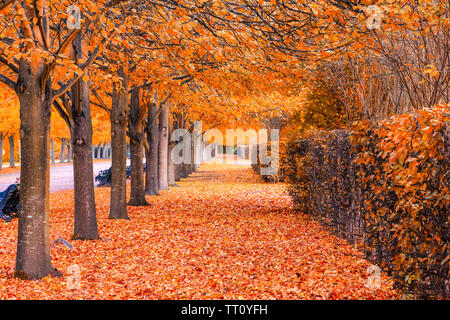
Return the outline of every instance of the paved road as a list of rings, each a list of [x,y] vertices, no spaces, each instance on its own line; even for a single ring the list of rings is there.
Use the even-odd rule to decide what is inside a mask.
[[[73,168],[72,163],[68,163],[64,164],[57,164],[52,166],[50,170],[50,192],[53,192],[67,190],[71,190],[74,188],[73,177]],[[13,173],[8,173],[2,174],[0,171],[0,192],[6,189],[11,184],[15,182],[16,178],[20,177],[20,172],[18,171]],[[239,159],[234,156],[227,156],[219,155],[217,158],[212,160],[213,162],[230,164],[241,165],[250,165],[250,161]],[[94,161],[94,177],[102,170],[107,169],[111,167],[111,161],[100,160],[102,161]],[[130,160],[128,158],[127,165],[130,165]]]
[[[70,190],[74,188],[73,181],[73,167],[71,163],[65,164],[60,164],[52,166],[50,170],[50,192],[53,192],[65,190]],[[14,183],[16,179],[20,176],[20,172],[14,172],[16,173],[0,174],[0,192],[7,188],[10,184]],[[95,161],[94,164],[94,177],[101,170],[108,169],[111,165],[111,161]]]

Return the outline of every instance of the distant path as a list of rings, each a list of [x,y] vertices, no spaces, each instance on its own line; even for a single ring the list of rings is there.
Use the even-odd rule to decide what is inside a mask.
[[[50,173],[50,192],[62,191],[67,190],[71,190],[74,188],[73,177],[73,167],[72,163],[66,163],[62,164],[56,164],[51,166]],[[7,188],[11,184],[15,182],[16,178],[20,177],[20,169],[16,172],[3,174],[0,171],[0,192]],[[94,177],[99,171],[110,168],[111,164],[111,160],[102,160],[98,161],[94,161]]]

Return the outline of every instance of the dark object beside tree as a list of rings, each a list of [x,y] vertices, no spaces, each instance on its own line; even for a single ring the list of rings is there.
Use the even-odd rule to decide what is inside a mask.
[[[19,184],[12,184],[4,191],[0,193],[0,218],[7,222],[9,222],[14,218],[18,217],[19,205],[19,199],[20,189]]]
[[[111,184],[111,172],[112,168],[108,168],[110,169],[102,170],[101,170],[95,178],[95,181],[99,183],[97,185],[98,187],[105,186],[110,186]],[[131,176],[131,170],[130,166],[127,166],[126,171],[126,177],[128,180]],[[144,173],[146,169],[146,166],[144,163]]]

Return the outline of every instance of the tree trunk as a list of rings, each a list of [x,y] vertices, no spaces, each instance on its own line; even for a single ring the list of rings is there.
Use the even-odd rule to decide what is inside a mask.
[[[127,156],[126,152],[127,147],[126,134],[128,118],[128,80],[122,67],[120,67],[118,76],[122,78],[121,83],[121,88],[114,84],[112,103],[111,120],[112,165],[111,176],[111,189],[110,208],[109,219],[129,219],[127,213],[126,190],[126,164]]]
[[[175,177],[175,181],[180,181],[182,177],[182,165],[180,164],[176,164],[175,166],[174,164]]]
[[[44,68],[44,62],[39,62],[32,66],[22,58],[19,67],[19,72],[16,90],[20,103],[20,112],[21,165],[20,206],[19,216],[16,267],[15,275],[20,278],[33,280],[42,278],[55,271],[51,264],[49,236],[49,140],[51,105],[51,97],[50,80],[46,82],[45,87],[41,87],[41,79]]]
[[[0,170],[4,169],[3,168],[3,155],[4,139],[3,134],[0,134]]]
[[[175,144],[171,141],[170,137],[173,131],[173,122],[169,121],[169,130],[168,155],[167,159],[168,163],[168,182],[169,186],[179,186],[176,184],[175,177],[176,173],[175,172],[175,166],[173,162],[173,157],[172,153],[174,145]]]
[[[105,159],[105,144],[103,144],[99,146],[100,159]]]
[[[71,129],[71,139],[73,155],[74,189],[74,232],[72,238],[74,240],[94,240],[98,239],[98,234],[94,188],[94,182],[92,152],[92,125],[90,103],[90,93],[89,82],[81,79],[71,87],[72,99],[71,110],[73,122]],[[74,39],[72,47],[72,53],[74,61],[79,61],[83,59],[83,51],[81,34],[79,33]]]
[[[134,89],[131,95],[131,102],[128,125],[129,125],[130,147],[131,169],[131,194],[129,204],[131,206],[148,206],[149,204],[145,198],[145,187],[143,165],[143,139],[144,139],[142,118],[141,117],[141,112],[140,89]]]
[[[193,156],[192,161],[193,165],[192,172],[195,172],[200,165],[201,163],[201,155],[202,137],[201,132],[202,134],[202,129],[201,122],[196,121],[194,124],[194,129],[192,135],[192,141],[193,145],[192,146]]]
[[[73,153],[72,142],[73,141],[69,140],[67,146],[67,162],[71,162],[73,158]]]
[[[15,168],[15,149],[14,136],[10,135],[12,136],[9,136],[10,155],[10,168]]]
[[[65,152],[66,142],[66,138],[62,138],[61,142],[60,159],[60,163],[64,163],[65,161]]]
[[[158,164],[158,169],[159,169],[158,173],[159,189],[162,190],[169,190],[168,181],[168,137],[169,115],[169,109],[167,104],[163,106],[159,116],[159,141]]]
[[[147,195],[158,195],[159,188],[158,175],[158,147],[159,143],[158,134],[157,107],[157,103],[149,103],[148,118],[147,139],[148,140],[149,150],[146,156],[146,184],[145,191]]]
[[[201,132],[198,131],[196,134],[195,138],[194,149],[194,171],[197,171],[198,167],[201,165],[202,157],[202,147]]]
[[[54,144],[54,140],[53,137],[50,141],[51,145],[51,149],[50,153],[51,163],[54,164],[55,162],[55,151]]]
[[[175,181],[175,167],[173,161],[172,155],[173,145],[169,143],[168,159],[167,163],[168,167],[168,182],[169,186],[177,186],[176,182]]]
[[[194,127],[190,133],[191,133],[191,149],[190,147],[191,154],[190,161],[188,169],[188,175],[193,174],[191,173],[195,172],[196,166],[196,136],[197,132],[194,125]]]

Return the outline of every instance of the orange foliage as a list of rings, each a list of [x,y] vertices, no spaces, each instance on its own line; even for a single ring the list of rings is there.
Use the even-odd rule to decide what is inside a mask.
[[[449,176],[449,105],[440,105],[378,122],[372,123],[367,121],[355,123],[351,132],[342,130],[309,134],[308,138],[297,139],[289,143],[281,163],[289,185],[289,190],[297,210],[313,215],[332,227],[337,234],[351,241],[362,248],[369,258],[391,274],[396,280],[396,285],[415,297],[448,298],[449,257],[448,252],[448,217],[450,209]]]
[[[128,207],[129,221],[108,220],[109,189],[96,189],[100,236],[99,241],[71,241],[74,251],[56,242],[52,248],[53,265],[65,275],[61,278],[47,277],[38,281],[25,281],[13,278],[17,221],[0,225],[3,240],[0,245],[0,299],[22,298],[35,299],[270,299],[398,299],[397,293],[391,289],[391,280],[382,273],[382,285],[378,290],[366,287],[368,278],[367,269],[370,265],[361,252],[351,247],[344,241],[328,233],[325,228],[305,215],[293,214],[290,199],[281,184],[263,184],[247,167],[209,164],[202,167],[200,171],[187,180],[180,182],[181,187],[161,192],[161,197],[147,197],[152,207],[138,208]],[[70,239],[73,208],[71,204],[72,192],[62,192],[51,195],[50,239]],[[68,289],[66,283],[71,276],[72,265],[79,265],[82,283],[79,289]]]
[[[361,167],[359,174],[364,197],[362,206],[367,222],[366,230],[370,245],[374,248],[389,245],[393,260],[383,261],[393,272],[395,276],[403,280],[407,288],[414,290],[420,289],[422,294],[445,296],[448,292],[448,286],[444,279],[448,280],[450,256],[447,251],[450,203],[449,180],[449,137],[450,105],[446,104],[418,111],[414,114],[401,115],[376,124],[362,122],[355,124],[353,140],[358,148],[357,164]]]

